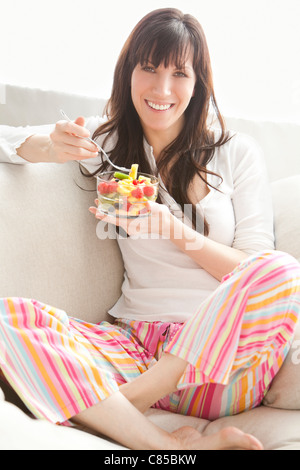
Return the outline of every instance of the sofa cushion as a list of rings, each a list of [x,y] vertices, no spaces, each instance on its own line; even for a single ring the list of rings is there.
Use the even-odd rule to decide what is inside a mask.
[[[300,323],[298,323],[296,334],[289,353],[279,372],[274,379],[270,389],[263,401],[264,405],[274,408],[300,410]]]
[[[300,123],[295,123],[268,121],[251,120],[238,117],[225,117],[228,129],[238,132],[244,133],[253,137],[258,143],[262,149],[266,162],[270,181],[275,181],[281,178],[285,178],[292,175],[300,173],[299,144]]]
[[[291,254],[300,262],[300,192],[300,175],[296,175],[291,177],[285,178],[272,183],[272,190],[274,210],[276,245],[277,249]],[[289,353],[281,369],[273,381],[270,389],[263,402],[265,406],[276,408],[300,410],[300,322],[298,325],[293,343]]]
[[[273,201],[275,229],[276,245],[277,250],[288,252],[300,262],[300,189],[300,174],[274,181],[271,185]]]
[[[104,450],[108,452],[115,452],[126,448],[110,441],[99,436],[92,435],[80,430],[64,426],[58,426],[47,421],[31,419],[15,406],[5,401],[0,401],[0,450]]]
[[[16,296],[36,299],[66,311],[69,315],[96,323],[104,319],[107,311],[119,297],[123,275],[123,264],[117,243],[115,239],[100,240],[96,235],[97,222],[88,209],[93,202],[97,192],[82,191],[77,185],[91,190],[96,188],[95,182],[81,176],[76,162],[62,165],[51,164],[19,165],[0,163],[0,218],[1,222],[0,239],[0,297]]]

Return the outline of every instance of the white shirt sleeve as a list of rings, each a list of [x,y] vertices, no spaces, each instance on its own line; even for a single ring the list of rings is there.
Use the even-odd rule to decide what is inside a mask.
[[[231,196],[235,217],[235,234],[233,243],[233,247],[245,252],[250,255],[260,251],[268,249],[273,250],[275,247],[272,199],[270,185],[267,173],[264,157],[261,149],[254,139],[240,133],[238,136],[233,138],[231,142],[230,148],[232,167],[233,191]]]
[[[53,130],[56,124],[51,124],[47,125],[18,127],[0,125],[0,162],[4,162],[18,164],[26,164],[31,163],[21,158],[17,153],[18,148],[32,135],[41,135],[50,134]],[[104,122],[104,119],[98,116],[86,118],[85,127],[91,132],[91,136],[100,124]]]
[[[31,126],[19,127],[15,127],[11,126],[1,125],[0,128],[0,162],[3,162],[19,164],[25,164],[30,162],[25,160],[17,154],[17,149],[31,136],[37,134],[51,134],[54,125]]]

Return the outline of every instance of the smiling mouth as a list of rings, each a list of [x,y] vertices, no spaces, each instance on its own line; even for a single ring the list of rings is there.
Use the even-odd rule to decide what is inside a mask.
[[[156,103],[146,100],[145,100],[147,104],[150,108],[155,110],[158,111],[166,111],[170,109],[170,108],[174,106],[174,104],[164,104],[164,105]]]

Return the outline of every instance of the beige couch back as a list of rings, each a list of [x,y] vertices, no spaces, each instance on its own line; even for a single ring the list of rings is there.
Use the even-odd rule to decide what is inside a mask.
[[[106,312],[118,298],[123,277],[123,266],[117,242],[112,239],[100,240],[96,234],[97,221],[87,209],[93,204],[95,192],[82,191],[76,183],[87,189],[95,189],[95,182],[82,177],[76,162],[63,165],[44,164],[24,165],[0,164],[0,297],[14,296],[34,298],[67,311],[69,315],[93,322],[98,322],[107,317]]]

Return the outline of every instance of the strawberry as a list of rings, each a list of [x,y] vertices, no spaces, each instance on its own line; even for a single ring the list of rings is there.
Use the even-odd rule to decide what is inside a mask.
[[[151,197],[154,193],[154,188],[151,186],[145,186],[143,190],[145,196],[147,197]]]
[[[112,182],[108,183],[108,193],[112,193],[116,192],[118,187],[118,183],[114,181],[110,181]]]
[[[109,188],[109,184],[105,182],[100,182],[98,186],[98,190],[100,194],[105,194],[109,193],[108,188]]]
[[[139,187],[138,187],[132,191],[131,194],[134,197],[138,199],[141,199],[142,198],[144,194],[142,189]]]

